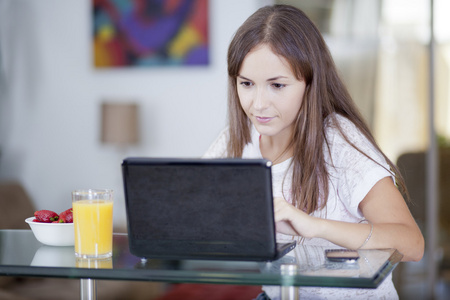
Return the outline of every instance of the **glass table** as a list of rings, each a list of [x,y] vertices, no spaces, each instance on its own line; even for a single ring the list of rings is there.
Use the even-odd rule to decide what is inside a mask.
[[[36,240],[31,230],[0,230],[0,276],[15,276],[52,277],[80,279],[81,299],[96,299],[96,279],[150,281],[172,283],[199,283],[245,285],[280,285],[282,299],[297,299],[299,286],[377,288],[400,262],[402,256],[396,249],[368,250],[358,250],[360,258],[356,263],[331,263],[325,259],[323,247],[297,245],[297,247],[279,260],[268,262],[189,260],[178,260],[142,259],[129,253],[128,236],[124,234],[114,234],[113,243],[113,257],[105,260],[94,260],[76,259],[74,255],[74,247],[55,247],[43,245]]]

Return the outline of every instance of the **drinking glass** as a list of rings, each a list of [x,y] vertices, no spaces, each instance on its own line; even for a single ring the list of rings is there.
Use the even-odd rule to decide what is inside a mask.
[[[75,253],[76,257],[85,258],[106,258],[112,256],[113,217],[113,190],[107,189],[88,189],[84,190],[76,190],[72,192],[72,199],[73,219],[75,235]]]

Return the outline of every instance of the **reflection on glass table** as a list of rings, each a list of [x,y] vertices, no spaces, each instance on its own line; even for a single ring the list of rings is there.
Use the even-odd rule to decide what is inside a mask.
[[[268,262],[193,260],[171,260],[149,259],[145,260],[130,254],[128,246],[128,238],[126,234],[114,234],[113,245],[113,257],[106,261],[79,261],[75,259],[74,247],[57,247],[45,246],[37,241],[30,230],[0,230],[0,275],[17,276],[30,276],[72,278],[82,279],[82,293],[91,295],[95,294],[95,279],[151,281],[173,283],[200,283],[223,284],[252,285],[274,285],[291,288],[301,286],[372,288],[376,288],[390,273],[402,258],[401,254],[394,249],[376,250],[358,250],[360,259],[353,263],[335,263],[327,261],[325,257],[325,248],[299,245],[293,250],[279,260]]]
[[[55,246],[41,245],[36,251],[30,265],[32,266],[53,267],[72,267],[75,265],[74,246],[63,246],[59,247]]]

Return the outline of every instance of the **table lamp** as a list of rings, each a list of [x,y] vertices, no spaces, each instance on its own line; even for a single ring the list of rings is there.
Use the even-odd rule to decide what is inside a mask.
[[[102,111],[101,138],[102,143],[109,144],[113,144],[123,149],[131,145],[139,144],[139,126],[138,105],[134,103],[103,102],[101,110]]]

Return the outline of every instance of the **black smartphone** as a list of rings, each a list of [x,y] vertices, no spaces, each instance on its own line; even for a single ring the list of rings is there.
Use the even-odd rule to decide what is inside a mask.
[[[350,262],[355,262],[359,259],[359,255],[357,251],[356,250],[344,249],[326,249],[325,252],[326,259],[332,262],[347,262],[352,263]]]

